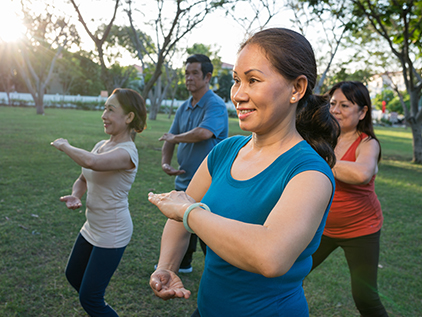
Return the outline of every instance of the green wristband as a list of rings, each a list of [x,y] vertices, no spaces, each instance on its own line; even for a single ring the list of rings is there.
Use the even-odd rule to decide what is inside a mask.
[[[210,211],[210,209],[206,204],[202,203],[195,203],[191,205],[186,209],[186,210],[183,217],[183,224],[186,230],[191,233],[194,233],[194,231],[189,227],[188,222],[188,217],[191,211],[196,208],[199,207],[200,207],[208,211]]]

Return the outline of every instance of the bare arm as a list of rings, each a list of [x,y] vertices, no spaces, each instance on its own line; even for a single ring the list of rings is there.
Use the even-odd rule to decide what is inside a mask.
[[[159,264],[156,271],[151,276],[150,281],[150,285],[156,296],[166,300],[176,298],[189,298],[191,292],[184,288],[183,284],[180,279],[176,274],[189,243],[190,233],[187,232],[182,223],[169,219],[166,224],[162,235]],[[193,189],[189,184],[188,191],[195,198],[189,197],[185,192],[172,192],[181,197],[186,203],[185,208],[196,201],[200,201],[204,195],[209,186],[211,178],[209,176],[209,181],[200,182],[202,185]],[[201,170],[207,173],[206,162],[206,158],[198,171]],[[196,173],[194,178],[198,178]]]
[[[177,271],[188,246],[190,235],[186,230],[181,222],[179,222],[169,219],[166,224],[162,235],[160,255],[160,258],[158,267],[164,267],[177,273]],[[207,158],[205,158],[203,162],[195,174],[187,189],[186,193],[180,192],[174,192],[186,201],[185,209],[195,202],[200,201],[205,194],[209,187],[211,182],[211,177],[208,172],[207,163]]]
[[[175,143],[171,143],[165,140],[162,149],[162,161],[161,159],[162,167],[163,171],[167,173],[169,176],[177,175],[185,173],[185,171],[176,169],[171,166],[171,163],[175,147]]]
[[[213,137],[213,133],[210,130],[203,128],[198,127],[184,133],[178,134],[165,133],[159,140],[162,141],[166,141],[174,144],[183,143],[195,143],[203,141],[209,139]]]
[[[50,144],[68,155],[75,162],[82,167],[91,169],[97,171],[104,171],[125,169],[128,170],[136,167],[132,161],[128,152],[122,149],[115,149],[111,151],[105,153],[95,154],[85,150],[70,145],[67,140],[63,139],[57,139]]]
[[[82,173],[73,185],[72,190],[72,194],[66,196],[60,197],[60,201],[65,202],[68,209],[77,209],[81,207],[82,206],[81,199],[85,193],[87,189],[87,186],[85,177],[84,177]]]
[[[365,140],[358,146],[356,153],[356,161],[354,162],[337,160],[336,164],[332,170],[335,178],[345,183],[358,185],[363,184],[367,184],[378,171],[378,157],[380,149],[378,142],[373,139]]]
[[[308,171],[295,176],[286,187],[280,199],[263,225],[255,225],[224,218],[200,208],[196,208],[189,214],[188,223],[192,230],[215,252],[225,260],[235,266],[248,271],[261,274],[268,277],[280,276],[286,273],[313,238],[329,202],[332,192],[332,185],[328,178],[320,172]],[[149,196],[150,201],[157,205],[165,215],[180,222],[186,209],[187,202],[174,197],[174,193]],[[201,185],[195,182],[200,178],[192,180],[189,189],[194,188]],[[307,193],[304,197],[297,193]],[[191,195],[197,195],[194,190]]]

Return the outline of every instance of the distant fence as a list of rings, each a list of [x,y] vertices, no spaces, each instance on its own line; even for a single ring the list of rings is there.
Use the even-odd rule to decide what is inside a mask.
[[[102,109],[107,98],[99,96],[64,95],[56,94],[44,94],[44,106],[47,107],[79,108],[86,109]],[[13,106],[36,106],[31,94],[26,93],[10,92],[9,97]],[[175,100],[163,100],[160,107],[169,108],[173,104],[173,108],[177,108],[185,101]],[[8,98],[6,92],[0,92],[0,104],[8,105]],[[235,110],[233,103],[230,101],[225,104],[229,110]],[[147,106],[151,105],[148,98],[146,101]]]

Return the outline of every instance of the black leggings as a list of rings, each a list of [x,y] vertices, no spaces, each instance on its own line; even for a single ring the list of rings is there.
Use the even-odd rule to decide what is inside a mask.
[[[80,303],[89,316],[97,317],[95,316],[114,317],[119,315],[104,301],[105,291],[111,278],[116,270],[125,250],[126,247],[112,249],[96,247],[92,245],[79,233],[69,258],[65,273],[70,284],[76,289],[79,294]]]
[[[365,317],[383,317],[388,315],[379,298],[377,287],[377,274],[379,255],[379,248],[380,230],[376,233],[351,239],[340,239],[330,238],[323,235],[321,240],[321,244],[317,250],[313,255],[313,263],[312,270],[324,261],[337,247],[341,247],[344,251],[351,275],[351,281],[352,293],[355,304],[361,315]]]

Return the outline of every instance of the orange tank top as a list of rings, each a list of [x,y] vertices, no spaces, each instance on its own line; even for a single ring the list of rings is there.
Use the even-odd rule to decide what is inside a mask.
[[[323,234],[329,237],[335,238],[346,239],[358,237],[375,233],[381,229],[383,221],[383,217],[380,203],[375,192],[374,184],[375,178],[375,174],[367,185],[354,185],[345,183],[335,179],[336,187],[333,200],[326,223],[325,229]],[[363,132],[350,147],[340,160],[356,162],[356,150],[361,141],[367,137]]]

